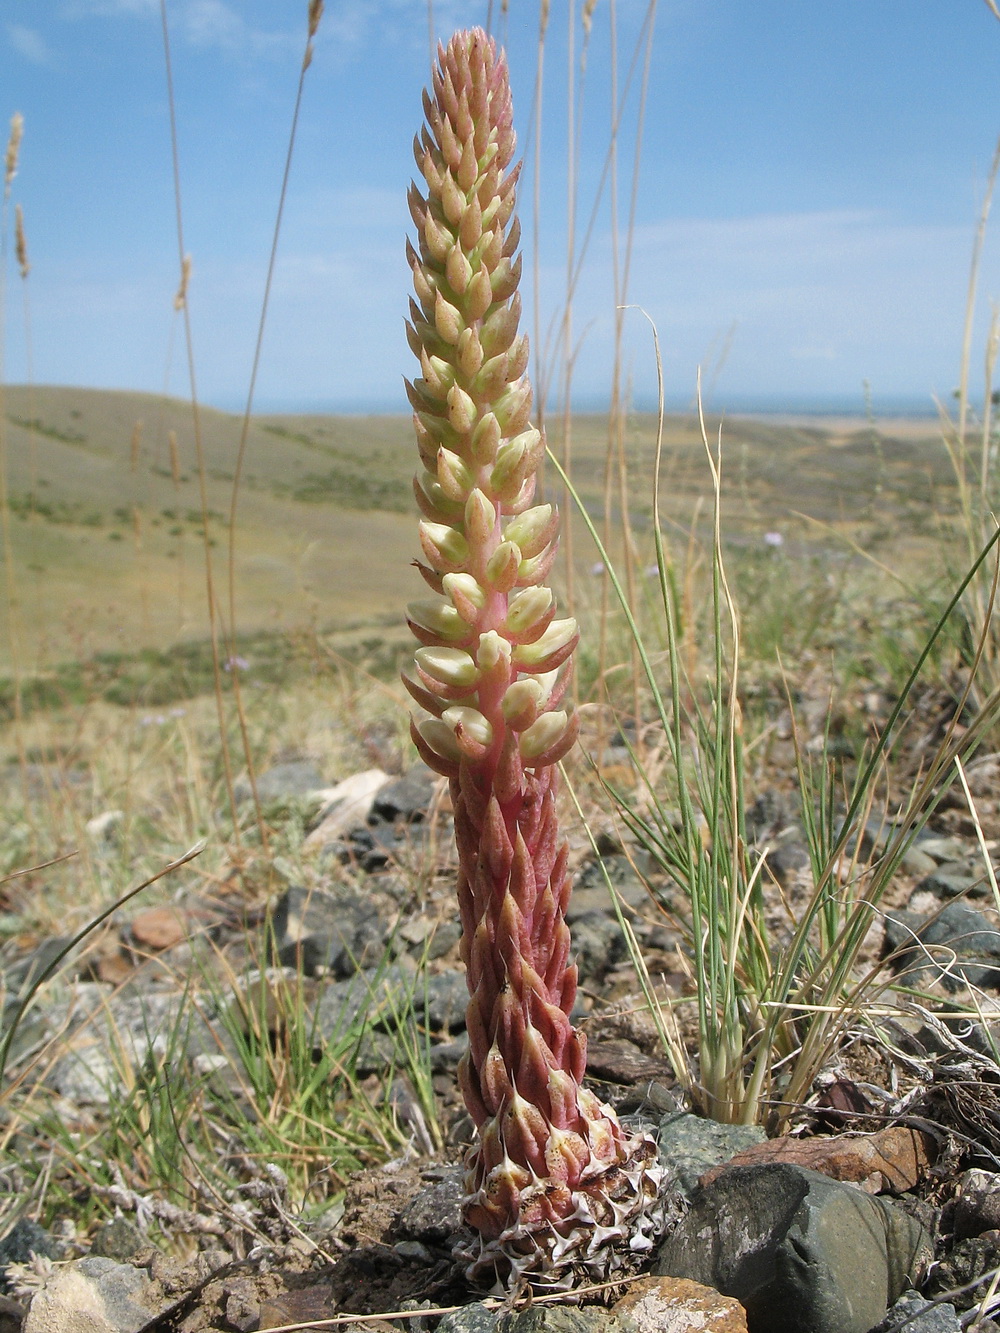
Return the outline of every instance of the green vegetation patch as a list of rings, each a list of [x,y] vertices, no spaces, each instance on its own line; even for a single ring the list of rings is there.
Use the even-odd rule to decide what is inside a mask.
[[[37,418],[26,419],[8,413],[7,420],[13,424],[30,431],[64,443],[75,444],[86,443],[87,437],[82,433],[71,431],[66,431],[48,424]]]
[[[355,472],[339,468],[333,468],[322,474],[310,473],[287,492],[296,501],[308,503],[331,503],[347,509],[407,512],[413,505],[411,489],[402,480]]]

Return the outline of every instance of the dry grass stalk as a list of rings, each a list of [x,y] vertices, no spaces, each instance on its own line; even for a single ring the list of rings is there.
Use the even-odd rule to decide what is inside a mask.
[[[28,258],[26,236],[25,232],[22,206],[19,202],[15,207],[15,243],[16,257],[22,279],[26,279],[30,271],[30,264]]]
[[[135,421],[130,440],[130,470],[134,473],[137,469],[144,426],[142,419]]]
[[[181,265],[181,273],[178,288],[174,298],[173,305],[175,311],[181,311],[187,307],[187,296],[192,267],[192,255],[185,253],[182,258]]]
[[[6,151],[5,164],[5,197],[9,197],[11,184],[17,172],[20,147],[23,135],[24,118],[21,112],[15,112],[11,119],[9,137]]]

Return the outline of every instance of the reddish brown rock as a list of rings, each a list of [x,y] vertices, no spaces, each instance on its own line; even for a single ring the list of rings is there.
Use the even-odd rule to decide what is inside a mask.
[[[664,1276],[644,1278],[632,1286],[627,1295],[616,1303],[611,1312],[614,1316],[625,1317],[626,1327],[634,1326],[638,1333],[704,1333],[747,1333],[746,1313],[738,1300],[722,1295],[712,1288],[687,1279]]]
[[[306,1324],[313,1320],[328,1319],[336,1314],[332,1299],[329,1282],[312,1287],[283,1293],[265,1300],[261,1305],[258,1329],[263,1330],[276,1329],[295,1324]]]
[[[782,1137],[760,1143],[740,1152],[728,1162],[707,1171],[699,1180],[700,1185],[707,1186],[730,1167],[780,1162],[811,1169],[836,1180],[857,1184],[868,1193],[901,1193],[912,1189],[927,1176],[935,1154],[934,1140],[924,1132],[903,1126],[890,1126],[873,1134],[806,1138]]]
[[[184,915],[173,907],[151,907],[138,912],[133,918],[131,924],[131,933],[134,943],[141,948],[161,951],[175,946],[187,938],[188,928]]]

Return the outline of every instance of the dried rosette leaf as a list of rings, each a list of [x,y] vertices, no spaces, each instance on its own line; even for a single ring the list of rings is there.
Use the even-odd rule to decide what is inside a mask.
[[[421,573],[435,596],[411,604],[407,619],[421,646],[403,680],[426,716],[412,723],[413,740],[426,763],[451,781],[459,859],[458,891],[470,1001],[466,1018],[471,1045],[458,1076],[480,1138],[469,1156],[465,1218],[479,1237],[469,1256],[471,1275],[510,1285],[524,1278],[539,1286],[570,1285],[576,1268],[600,1277],[651,1243],[647,1233],[661,1177],[651,1139],[626,1134],[613,1111],[584,1087],[586,1040],[569,1022],[578,983],[565,916],[571,886],[556,818],[557,763],[575,743],[579,719],[564,698],[579,632],[575,620],[557,616],[555,599],[545,580],[557,550],[558,516],[553,505],[533,502],[544,441],[532,424],[527,339],[521,334],[512,101],[504,56],[481,29],[459,32],[439,52],[431,89],[424,97],[426,123],[413,146],[424,189],[412,184],[408,199],[417,241],[407,247],[415,294],[406,331],[422,374],[407,386],[422,467],[414,483],[420,511]]]

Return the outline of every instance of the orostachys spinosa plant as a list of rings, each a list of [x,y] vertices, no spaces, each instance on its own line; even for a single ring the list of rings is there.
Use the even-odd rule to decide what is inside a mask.
[[[578,634],[575,620],[555,617],[555,598],[545,582],[556,552],[558,516],[552,504],[532,504],[544,440],[532,426],[527,337],[519,334],[515,140],[506,59],[482,29],[459,32],[440,52],[414,153],[427,189],[412,186],[409,201],[418,243],[407,247],[415,291],[407,334],[422,373],[408,388],[423,469],[416,478],[423,560],[417,566],[436,596],[408,607],[410,628],[421,643],[404,683],[427,716],[411,725],[414,741],[425,762],[450,779],[459,859],[458,890],[470,1002],[466,1016],[470,1046],[458,1072],[465,1101],[479,1134],[469,1158],[464,1217],[478,1237],[468,1254],[471,1278],[569,1287],[577,1272],[599,1278],[647,1248],[661,1177],[651,1139],[626,1133],[613,1111],[583,1086],[586,1040],[569,1021],[578,983],[565,916],[571,885],[556,813],[557,764],[577,739],[578,717],[564,700]]]

